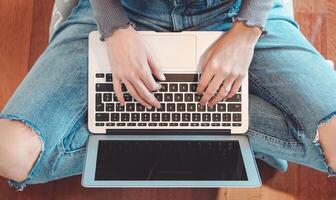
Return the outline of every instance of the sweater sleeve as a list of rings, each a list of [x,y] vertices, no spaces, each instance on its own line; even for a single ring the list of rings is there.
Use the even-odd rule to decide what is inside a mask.
[[[124,28],[128,27],[129,24],[133,25],[128,18],[125,12],[120,0],[90,0],[98,26],[98,31],[99,31],[101,35],[101,39],[103,40],[111,35],[112,35],[113,31],[119,28]]]
[[[247,26],[256,26],[260,27],[264,32],[266,24],[266,23],[269,11],[270,11],[274,4],[275,0],[243,0],[242,6],[238,15],[235,19],[236,20],[244,22]]]

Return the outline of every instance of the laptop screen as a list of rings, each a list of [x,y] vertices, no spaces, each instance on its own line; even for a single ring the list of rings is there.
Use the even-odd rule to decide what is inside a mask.
[[[247,175],[240,149],[239,142],[234,140],[216,141],[125,141],[99,140],[95,177],[95,181],[138,180],[179,180],[183,181],[194,180],[238,181],[243,181],[247,180]]]

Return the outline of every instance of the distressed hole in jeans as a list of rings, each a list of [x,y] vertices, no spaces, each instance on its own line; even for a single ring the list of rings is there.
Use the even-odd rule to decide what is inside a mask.
[[[323,156],[324,162],[328,171],[329,176],[336,176],[336,123],[336,112],[334,112],[329,115],[322,120],[320,122],[317,131],[316,136],[313,142],[315,145],[319,150],[322,156]]]

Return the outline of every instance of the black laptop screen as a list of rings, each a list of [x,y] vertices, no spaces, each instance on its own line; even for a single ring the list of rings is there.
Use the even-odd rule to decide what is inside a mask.
[[[187,180],[195,180],[240,181],[247,180],[247,176],[240,149],[239,142],[231,140],[229,141],[123,141],[99,140],[95,177],[95,181],[130,180]]]

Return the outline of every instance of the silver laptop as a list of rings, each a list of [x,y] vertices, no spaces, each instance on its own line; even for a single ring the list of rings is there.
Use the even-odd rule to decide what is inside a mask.
[[[261,182],[254,156],[246,135],[248,128],[248,81],[246,77],[237,94],[229,100],[220,102],[212,109],[206,106],[199,106],[198,102],[201,98],[195,93],[200,76],[200,63],[205,52],[224,32],[165,32],[139,31],[140,34],[156,54],[166,77],[166,81],[160,82],[162,88],[153,94],[161,104],[161,109],[153,108],[149,110],[138,103],[128,94],[125,86],[122,87],[126,103],[124,107],[119,104],[113,90],[113,81],[105,45],[99,38],[99,33],[95,31],[89,35],[88,112],[88,127],[91,133],[87,146],[87,155],[81,184],[86,187],[253,187],[260,186]]]

